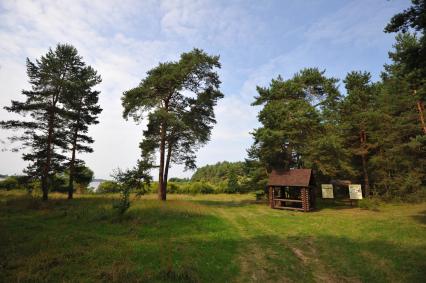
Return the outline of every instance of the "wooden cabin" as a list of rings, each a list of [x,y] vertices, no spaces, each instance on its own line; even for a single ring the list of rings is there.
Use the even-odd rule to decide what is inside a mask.
[[[315,209],[315,185],[312,170],[310,169],[291,169],[289,170],[273,170],[270,175],[268,181],[269,201],[271,208],[280,209],[297,210],[306,212]]]

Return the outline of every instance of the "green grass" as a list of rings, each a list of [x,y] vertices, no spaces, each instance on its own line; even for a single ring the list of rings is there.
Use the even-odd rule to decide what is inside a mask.
[[[171,195],[166,203],[158,202],[152,194],[133,202],[129,211],[121,219],[112,208],[113,196],[97,195],[78,195],[74,201],[68,201],[61,195],[52,193],[52,199],[45,203],[28,198],[24,193],[1,191],[0,196],[0,282],[92,282],[96,281],[133,282],[306,282],[424,282],[426,275],[426,204],[382,205],[378,211],[365,210],[354,207],[322,203],[317,211],[308,213],[272,210],[264,204],[254,203],[254,195],[203,195],[197,196]]]

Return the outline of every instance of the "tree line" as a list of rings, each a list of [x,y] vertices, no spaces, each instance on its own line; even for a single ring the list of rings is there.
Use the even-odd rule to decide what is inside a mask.
[[[379,81],[373,82],[368,71],[353,71],[347,74],[343,81],[346,92],[345,96],[340,92],[337,78],[327,77],[324,71],[314,68],[303,69],[290,78],[284,79],[280,76],[272,80],[268,87],[257,87],[258,94],[252,105],[264,106],[258,115],[261,126],[253,131],[254,143],[248,151],[248,162],[266,170],[257,170],[253,176],[261,180],[272,168],[310,168],[315,169],[318,181],[328,182],[332,179],[349,179],[363,184],[366,196],[373,194],[402,197],[415,193],[424,194],[426,181],[426,132],[424,106],[426,95],[426,40],[425,36],[426,22],[426,2],[414,0],[412,7],[394,16],[385,28],[385,33],[397,32],[396,41],[389,55],[391,63],[385,65]]]
[[[426,0],[412,0],[413,5],[392,18],[384,32],[397,32],[395,47],[389,53],[391,63],[384,66],[380,81],[373,82],[368,71],[352,71],[343,79],[346,95],[341,94],[337,78],[329,77],[317,68],[305,68],[287,79],[277,76],[268,87],[259,87],[253,105],[263,107],[258,116],[261,126],[253,131],[254,144],[248,149],[248,157],[244,163],[224,163],[199,169],[192,179],[226,183],[227,189],[241,187],[258,189],[265,185],[268,172],[274,168],[313,168],[320,182],[336,178],[362,182],[367,196],[374,194],[402,196],[425,191],[426,177],[426,125],[424,112],[426,69]],[[174,164],[183,164],[186,169],[195,169],[196,151],[209,141],[212,128],[216,122],[214,108],[223,95],[219,88],[221,83],[217,71],[221,66],[218,56],[212,56],[199,49],[194,49],[181,55],[178,61],[164,62],[150,70],[137,86],[124,92],[122,96],[123,118],[139,122],[146,119],[147,125],[140,143],[141,155],[136,165],[131,169],[115,171],[113,175],[123,193],[123,208],[127,207],[130,189],[137,188],[142,192],[148,187],[152,178],[149,173],[151,169],[158,169],[158,199],[166,200],[170,166]],[[102,111],[98,103],[100,92],[94,89],[102,80],[91,66],[86,65],[73,46],[59,43],[56,48],[34,62],[27,59],[27,73],[31,89],[22,91],[25,101],[12,101],[10,106],[4,107],[7,111],[25,116],[22,120],[0,121],[0,128],[19,130],[10,140],[19,142],[24,149],[23,159],[30,163],[25,171],[31,179],[40,180],[44,201],[48,198],[49,187],[53,186],[54,176],[68,170],[68,199],[73,197],[74,180],[85,163],[77,158],[78,153],[92,151],[93,140],[88,134],[89,126],[98,123],[97,117]]]

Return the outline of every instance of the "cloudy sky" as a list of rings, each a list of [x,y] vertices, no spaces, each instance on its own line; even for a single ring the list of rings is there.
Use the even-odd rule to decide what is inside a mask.
[[[341,78],[350,70],[368,70],[377,80],[394,41],[394,35],[384,34],[382,30],[392,15],[409,6],[409,0],[322,0],[301,1],[297,0],[231,1],[205,0],[174,1],[126,0],[20,1],[0,0],[0,106],[9,105],[11,99],[22,100],[21,90],[28,88],[25,66],[25,58],[33,60],[44,54],[58,43],[69,43],[75,46],[88,64],[92,65],[102,76],[100,104],[104,110],[100,117],[100,124],[92,127],[89,132],[95,138],[94,153],[82,157],[99,178],[108,178],[113,169],[119,167],[124,168],[133,166],[139,155],[138,144],[142,137],[143,125],[137,125],[132,121],[122,120],[120,98],[123,91],[136,86],[149,70],[161,61],[176,60],[182,52],[198,47],[211,54],[220,55],[222,66],[220,73],[224,98],[216,108],[217,120],[210,143],[198,152],[198,167],[224,160],[233,161],[243,160],[251,143],[250,131],[258,125],[256,116],[259,109],[251,107],[256,85],[265,86],[274,77],[280,74],[287,78],[304,67],[318,67],[326,70],[326,75]],[[26,166],[19,153],[10,152],[7,138],[11,133],[0,129],[0,174],[18,174]],[[170,176],[189,177],[193,172],[184,172],[181,167],[173,166]],[[16,117],[0,109],[0,120]]]

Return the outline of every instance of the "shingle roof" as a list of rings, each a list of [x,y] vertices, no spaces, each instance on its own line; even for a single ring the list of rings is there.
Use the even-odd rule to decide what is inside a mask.
[[[285,186],[304,187],[308,187],[310,182],[312,171],[311,169],[290,169],[289,171],[279,170],[273,170],[269,176],[268,185],[273,186]]]

